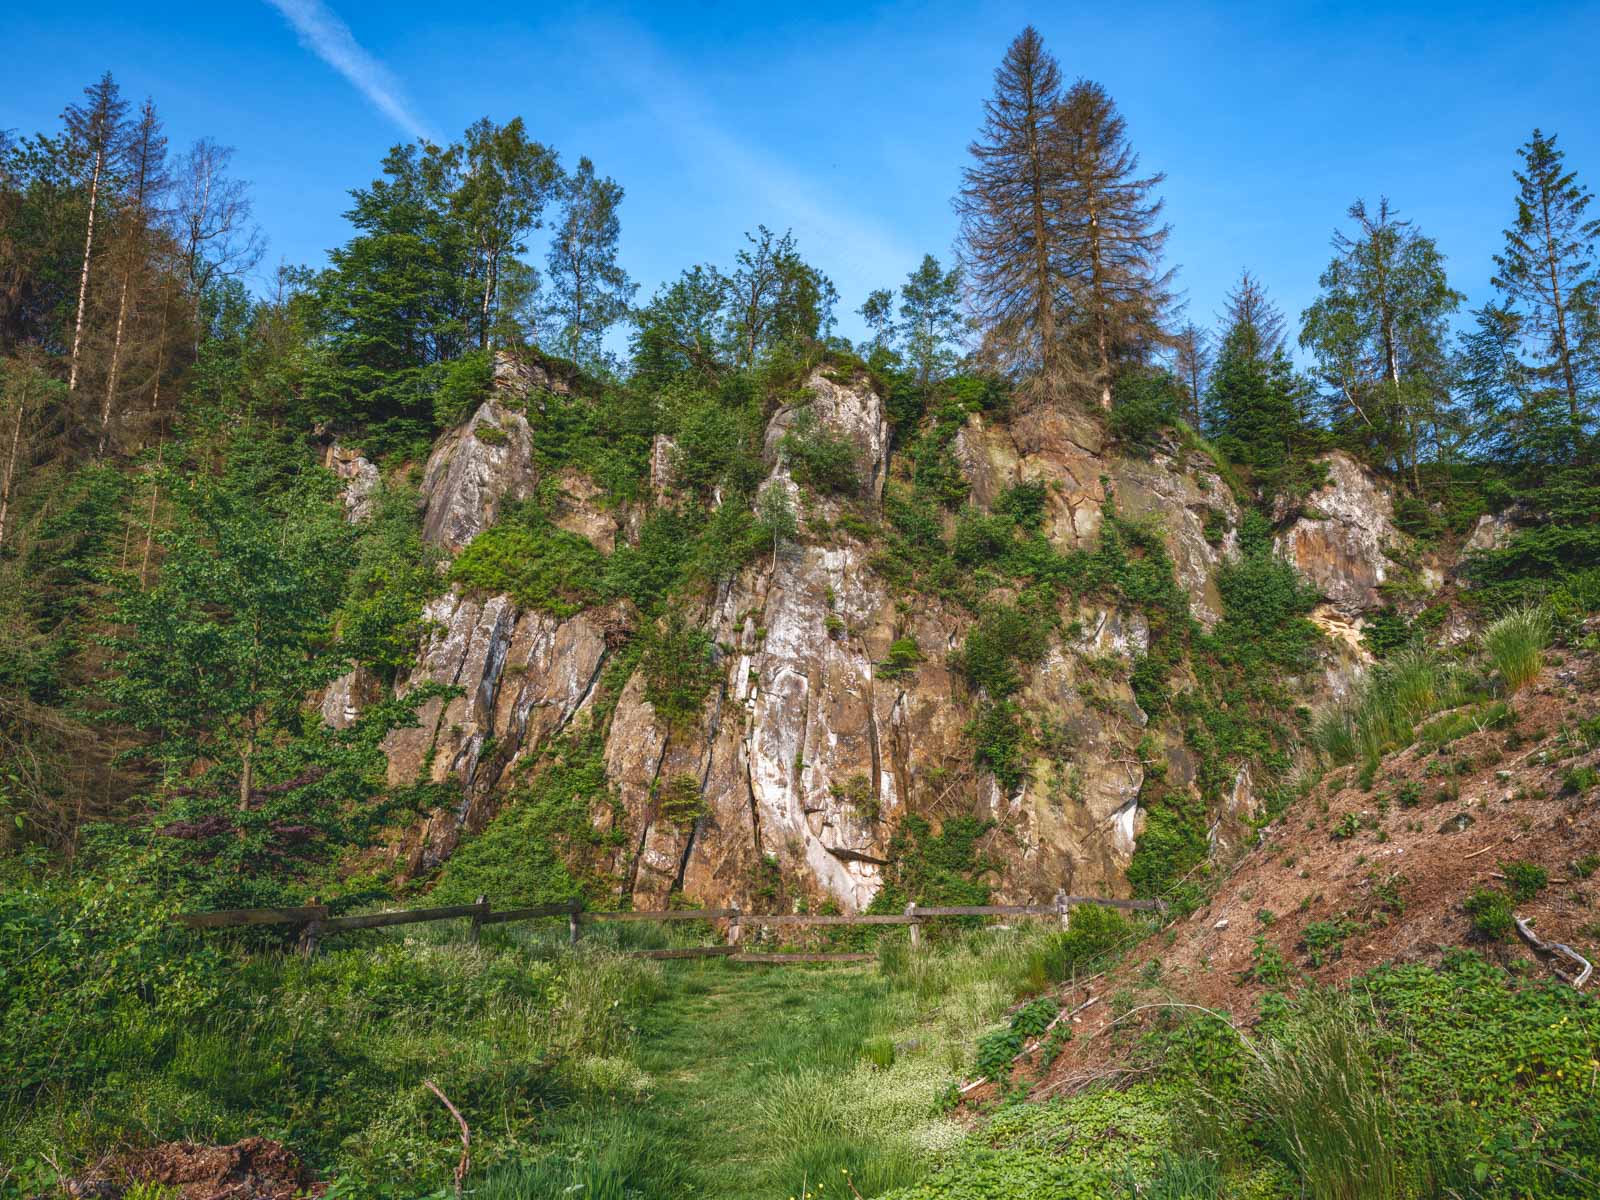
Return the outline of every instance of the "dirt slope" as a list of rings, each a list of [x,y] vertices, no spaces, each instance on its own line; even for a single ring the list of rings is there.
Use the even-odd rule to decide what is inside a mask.
[[[1548,665],[1536,684],[1515,699],[1513,723],[1460,738],[1437,751],[1419,744],[1385,759],[1370,791],[1360,788],[1354,768],[1334,772],[1262,833],[1260,843],[1239,861],[1208,904],[1150,940],[1089,991],[1102,999],[1080,1015],[1074,1040],[1036,1086],[1038,1092],[1052,1092],[1102,1072],[1129,1039],[1103,1036],[1115,1016],[1110,998],[1124,989],[1138,992],[1140,1004],[1168,999],[1228,1011],[1236,1021],[1253,1019],[1261,994],[1301,982],[1340,983],[1384,963],[1436,961],[1451,949],[1471,945],[1504,962],[1521,959],[1534,974],[1551,968],[1518,939],[1488,944],[1476,938],[1462,901],[1479,886],[1506,887],[1502,864],[1527,861],[1546,868],[1550,883],[1515,909],[1544,940],[1565,942],[1600,963],[1600,870],[1585,879],[1574,864],[1600,852],[1600,788],[1574,789],[1564,783],[1571,769],[1600,765],[1600,749],[1586,749],[1575,728],[1600,712],[1600,659],[1583,652]],[[1269,983],[1256,976],[1273,976],[1274,951],[1288,968]],[[1088,994],[1080,988],[1065,1000],[1076,1005]]]

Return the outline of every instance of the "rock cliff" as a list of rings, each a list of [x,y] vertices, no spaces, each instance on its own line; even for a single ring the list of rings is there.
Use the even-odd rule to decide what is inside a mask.
[[[519,606],[511,596],[446,593],[429,604],[430,635],[400,693],[429,681],[453,685],[460,694],[422,706],[420,727],[395,733],[387,744],[391,780],[448,782],[460,798],[402,836],[398,848],[412,873],[429,871],[496,814],[513,779],[567,729],[600,722],[612,804],[595,807],[595,822],[612,833],[610,871],[622,898],[653,907],[678,891],[695,902],[755,904],[777,875],[789,890],[854,911],[866,907],[883,884],[895,832],[913,811],[934,823],[959,812],[985,820],[982,848],[994,894],[1005,900],[1043,899],[1062,887],[1081,893],[1127,894],[1126,870],[1142,832],[1141,790],[1153,768],[1166,788],[1194,790],[1195,762],[1176,737],[1162,737],[1138,703],[1130,680],[1152,634],[1137,608],[1071,601],[1018,695],[1050,753],[1033,753],[1014,790],[975,764],[970,730],[977,698],[951,662],[976,617],[968,605],[892,586],[878,570],[871,529],[840,518],[840,501],[806,496],[807,533],[756,559],[697,600],[692,614],[712,643],[715,681],[695,722],[673,726],[655,713],[638,670],[603,697],[602,678],[638,628],[639,616],[626,601],[561,617]],[[1135,452],[1111,445],[1093,416],[1040,407],[1000,421],[971,414],[949,446],[979,508],[1018,483],[1044,484],[1043,533],[1061,550],[1093,548],[1108,508],[1159,525],[1178,581],[1203,628],[1221,618],[1217,572],[1237,551],[1240,505],[1207,454],[1172,437]],[[423,537],[454,554],[492,524],[507,501],[554,494],[552,520],[608,554],[635,535],[646,508],[671,502],[673,445],[657,441],[647,498],[629,509],[603,509],[596,486],[575,470],[541,481],[530,437],[539,392],[565,386],[502,355],[494,394],[436,444],[422,475]],[[1344,688],[1361,668],[1360,623],[1378,607],[1400,543],[1387,488],[1351,458],[1329,455],[1326,483],[1280,521],[1275,545],[1325,596],[1316,618],[1334,640],[1326,679],[1307,684],[1307,698]],[[876,507],[895,468],[885,404],[866,380],[816,371],[805,383],[816,422],[857,447],[862,505]],[[1254,806],[1250,772],[1241,768],[1210,826],[1214,847],[1237,843]],[[766,482],[800,496],[779,448],[799,409],[789,404],[772,414],[764,441]],[[322,710],[337,725],[372,699],[373,687],[357,673],[330,688]],[[346,467],[355,519],[373,487],[366,470]],[[912,661],[890,654],[895,644],[916,646]]]

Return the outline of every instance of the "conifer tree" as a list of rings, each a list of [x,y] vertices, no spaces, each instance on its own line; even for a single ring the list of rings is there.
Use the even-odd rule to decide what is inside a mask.
[[[1194,429],[1199,430],[1203,424],[1202,401],[1212,360],[1209,334],[1190,320],[1174,336],[1172,365],[1174,375],[1182,385],[1185,395],[1185,417]]]
[[[968,151],[974,161],[963,172],[963,185],[954,205],[961,219],[961,262],[969,291],[968,300],[982,330],[981,354],[996,368],[1020,376],[1029,390],[1048,394],[1058,385],[1062,347],[1057,328],[1057,312],[1068,284],[1065,211],[1069,186],[1060,130],[1061,76],[1058,63],[1045,49],[1037,31],[1030,25],[1012,42],[995,74],[994,94],[984,104],[984,123]]]
[[[1564,154],[1556,145],[1556,137],[1537,130],[1519,152],[1524,167],[1514,175],[1519,186],[1514,222],[1505,232],[1505,248],[1495,258],[1496,272],[1492,282],[1523,315],[1522,337],[1535,339],[1528,369],[1532,380],[1562,392],[1574,430],[1588,429],[1600,379],[1600,272],[1596,268],[1593,245],[1600,236],[1600,218],[1586,215],[1593,196],[1564,165]]]
[[[563,348],[574,361],[595,362],[603,359],[602,337],[608,328],[626,315],[635,287],[617,260],[620,225],[618,211],[623,195],[622,187],[609,178],[596,177],[591,159],[581,158],[576,172],[561,183],[562,214],[548,250],[548,265],[554,292],[554,313],[561,324]]]
[[[131,312],[138,299],[134,294],[136,277],[148,269],[153,237],[152,220],[170,183],[166,165],[166,139],[152,101],[146,99],[126,146],[127,193],[124,198],[121,224],[115,252],[119,274],[117,309],[109,367],[101,408],[97,455],[105,455],[118,395]]]
[[[1163,324],[1172,303],[1171,273],[1160,261],[1170,228],[1160,221],[1164,202],[1153,194],[1165,175],[1139,176],[1139,158],[1127,140],[1125,122],[1101,84],[1081,79],[1065,95],[1057,122],[1064,163],[1066,189],[1062,231],[1070,266],[1066,283],[1073,349],[1069,362],[1070,380],[1110,410],[1115,373],[1122,363],[1143,363],[1167,338]]]

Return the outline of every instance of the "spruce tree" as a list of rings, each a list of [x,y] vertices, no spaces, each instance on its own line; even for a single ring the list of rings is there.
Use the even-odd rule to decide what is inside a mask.
[[[1068,183],[1060,134],[1061,76],[1057,61],[1045,51],[1040,35],[1030,25],[1012,42],[995,74],[994,94],[984,105],[984,120],[979,136],[968,148],[974,162],[966,168],[955,206],[961,220],[961,258],[970,304],[982,330],[981,354],[997,369],[1020,376],[1030,391],[1048,393],[1057,387],[1062,348],[1057,330],[1057,312],[1067,285],[1065,211]]]
[[[1172,304],[1172,272],[1162,266],[1162,253],[1170,228],[1160,221],[1164,203],[1153,192],[1165,178],[1161,173],[1139,177],[1139,158],[1127,139],[1125,122],[1101,84],[1080,79],[1064,97],[1056,124],[1064,158],[1065,190],[1062,229],[1070,269],[1065,283],[1073,351],[1067,361],[1070,381],[1109,411],[1116,372],[1125,364],[1143,364],[1157,347],[1169,342],[1163,323]]]
[[[1564,153],[1557,148],[1555,135],[1546,136],[1538,129],[1519,151],[1524,168],[1514,174],[1519,185],[1514,222],[1505,232],[1505,249],[1495,257],[1496,273],[1492,282],[1524,316],[1522,332],[1531,352],[1528,368],[1535,382],[1561,390],[1574,430],[1589,430],[1600,380],[1600,278],[1594,258],[1594,243],[1600,236],[1600,218],[1587,216],[1592,195],[1564,165]]]

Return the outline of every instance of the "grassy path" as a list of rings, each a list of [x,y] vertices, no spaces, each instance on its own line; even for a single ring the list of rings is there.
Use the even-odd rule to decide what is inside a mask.
[[[799,1195],[804,1181],[814,1184],[822,1174],[835,1181],[842,1165],[858,1175],[873,1172],[877,1146],[820,1130],[803,1145],[785,1144],[767,1115],[784,1078],[805,1067],[848,1072],[861,1057],[862,1045],[883,1018],[887,988],[873,967],[757,967],[718,963],[672,963],[666,970],[668,994],[651,1006],[642,1023],[636,1059],[653,1080],[648,1096],[637,1103],[619,1102],[618,1116],[650,1141],[663,1197],[693,1194],[738,1200]]]

